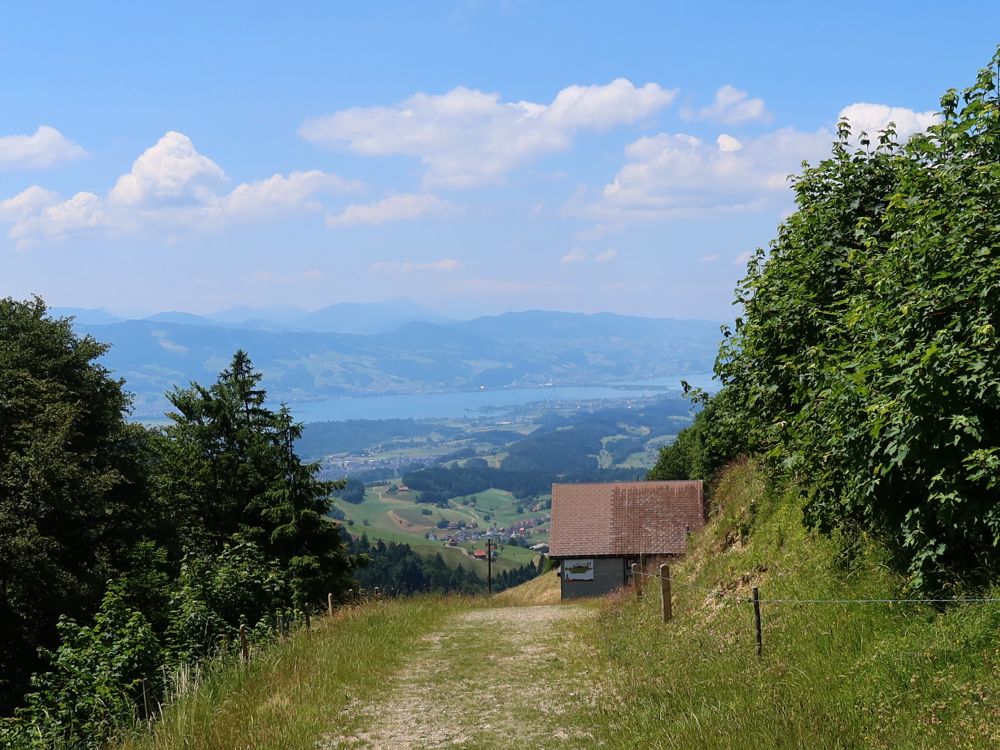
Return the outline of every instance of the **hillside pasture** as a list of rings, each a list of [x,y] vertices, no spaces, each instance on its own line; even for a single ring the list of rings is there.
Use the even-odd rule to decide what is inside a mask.
[[[370,540],[380,539],[409,545],[417,554],[428,556],[440,554],[449,566],[459,566],[472,571],[485,580],[487,573],[486,562],[472,558],[472,551],[483,546],[481,541],[471,541],[459,546],[449,546],[439,541],[427,540],[426,535],[429,530],[441,535],[447,531],[436,527],[438,520],[463,521],[468,525],[477,522],[482,529],[490,525],[476,507],[456,505],[446,508],[416,503],[414,493],[399,493],[392,495],[374,490],[367,490],[363,502],[356,504],[338,502],[335,506],[345,513],[344,527],[351,534],[358,537],[366,534]],[[502,518],[527,518],[530,514],[517,514],[513,509],[514,498],[509,494],[498,490],[489,490],[479,494],[493,512],[499,512]],[[536,558],[535,552],[506,544],[494,564],[495,572],[513,569]],[[422,509],[432,510],[430,517],[421,513]],[[511,523],[498,520],[503,526]],[[541,541],[542,535],[531,539]]]

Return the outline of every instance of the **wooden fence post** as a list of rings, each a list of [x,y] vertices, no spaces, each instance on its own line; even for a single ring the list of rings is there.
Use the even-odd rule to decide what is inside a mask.
[[[642,597],[642,586],[638,563],[632,563],[631,570],[637,599]]]
[[[249,662],[249,656],[248,643],[246,633],[246,625],[241,623],[239,630],[239,635],[241,646],[242,656],[244,663]]]
[[[332,593],[328,593],[328,597],[327,601],[328,605],[328,614],[331,619],[334,615],[334,598]]]
[[[670,621],[672,617],[671,587],[669,567],[667,564],[661,564],[659,568],[659,572],[661,588],[661,610],[663,622],[665,623]]]
[[[756,653],[757,657],[762,657],[762,633],[760,607],[759,592],[758,587],[753,587],[752,591],[753,595],[753,603],[755,620],[756,640]]]

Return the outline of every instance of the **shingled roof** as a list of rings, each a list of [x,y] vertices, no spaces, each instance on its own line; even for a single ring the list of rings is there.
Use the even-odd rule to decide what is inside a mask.
[[[686,549],[687,531],[699,529],[704,524],[703,483],[699,481],[653,481],[614,483],[556,484],[552,486],[552,520],[550,538],[550,557],[634,556],[641,554],[682,554]]]

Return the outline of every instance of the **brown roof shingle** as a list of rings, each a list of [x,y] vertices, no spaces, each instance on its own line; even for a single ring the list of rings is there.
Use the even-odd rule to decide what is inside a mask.
[[[693,532],[704,524],[703,482],[693,480],[575,484],[554,484],[552,488],[552,520],[550,538],[550,553],[551,557],[616,556],[647,554],[680,554],[686,550],[688,528]]]

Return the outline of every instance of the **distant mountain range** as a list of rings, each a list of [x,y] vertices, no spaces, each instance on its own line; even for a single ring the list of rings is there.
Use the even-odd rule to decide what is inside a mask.
[[[79,325],[100,325],[135,320],[192,325],[232,327],[251,330],[294,331],[365,334],[388,332],[411,322],[429,322],[444,323],[453,321],[408,299],[374,303],[339,303],[311,312],[288,306],[277,306],[258,308],[246,306],[230,308],[206,315],[172,311],[157,313],[141,319],[126,319],[102,309],[65,308],[53,308],[53,314],[74,317]]]
[[[427,319],[418,319],[424,309],[413,303],[337,305],[297,317],[288,310],[265,318],[262,310],[236,309],[206,317],[169,311],[139,320],[123,320],[103,311],[54,308],[53,314],[76,315],[75,328],[112,346],[103,362],[127,381],[127,388],[136,396],[136,416],[160,416],[167,405],[162,393],[176,385],[213,382],[237,349],[245,349],[264,376],[270,396],[291,402],[343,396],[422,393],[541,386],[601,385],[642,382],[711,370],[720,336],[717,322],[542,311],[515,312],[463,321],[448,321],[427,310]],[[335,330],[353,328],[349,334]]]

